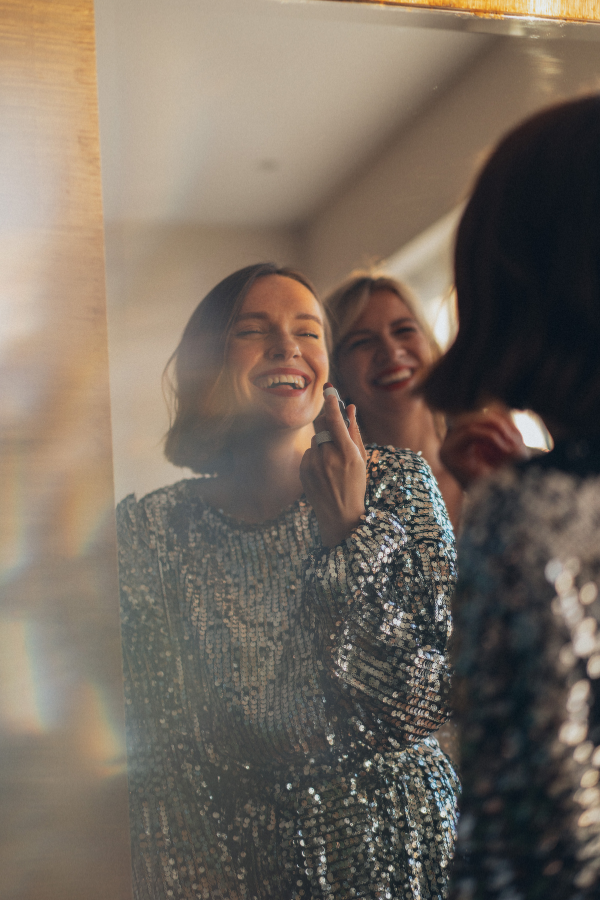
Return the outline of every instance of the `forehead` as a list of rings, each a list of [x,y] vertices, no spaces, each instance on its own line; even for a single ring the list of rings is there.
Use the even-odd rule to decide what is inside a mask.
[[[398,295],[389,289],[378,289],[372,293],[365,308],[352,325],[349,330],[351,332],[363,329],[370,330],[376,330],[383,328],[400,319],[406,318],[416,322],[414,315],[404,301],[400,299]]]
[[[239,314],[245,316],[254,313],[265,313],[274,318],[284,316],[295,316],[299,314],[309,314],[317,317],[322,320],[321,308],[319,302],[307,287],[294,279],[285,276],[273,275],[260,278],[253,284],[243,301]]]

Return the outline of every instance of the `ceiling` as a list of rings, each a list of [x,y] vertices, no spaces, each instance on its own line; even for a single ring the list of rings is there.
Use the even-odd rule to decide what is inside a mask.
[[[276,0],[95,0],[102,163],[106,221],[181,222],[216,225],[282,226],[307,221],[342,184],[361,168],[485,48],[490,38],[463,32],[398,26],[389,7],[384,15],[360,15],[353,4],[280,2]]]

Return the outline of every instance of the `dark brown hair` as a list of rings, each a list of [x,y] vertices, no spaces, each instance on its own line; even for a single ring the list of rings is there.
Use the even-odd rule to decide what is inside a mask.
[[[425,381],[424,394],[431,407],[453,413],[485,405],[491,399],[499,399],[512,408],[531,408],[546,420],[576,433],[600,430],[600,97],[592,96],[552,108],[529,119],[503,139],[480,174],[457,231],[455,266],[459,327],[456,341]]]
[[[247,266],[231,274],[214,287],[199,304],[188,321],[179,344],[165,368],[165,377],[171,397],[171,424],[165,439],[165,456],[175,465],[188,467],[198,473],[218,470],[223,466],[226,455],[227,438],[233,423],[233,417],[224,396],[223,373],[228,339],[235,320],[250,289],[259,279],[276,275],[292,279],[303,285],[320,301],[310,281],[294,269],[277,266],[270,262]]]

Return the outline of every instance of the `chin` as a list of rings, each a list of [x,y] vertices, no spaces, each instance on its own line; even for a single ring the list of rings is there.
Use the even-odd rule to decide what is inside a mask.
[[[279,413],[275,414],[271,411],[266,411],[254,420],[254,430],[296,431],[311,425],[314,420],[320,412],[305,414],[295,413],[291,411],[287,415]]]

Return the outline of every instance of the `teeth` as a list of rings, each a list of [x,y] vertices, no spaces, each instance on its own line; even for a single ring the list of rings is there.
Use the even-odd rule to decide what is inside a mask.
[[[267,388],[281,384],[290,385],[296,388],[304,388],[306,384],[306,380],[304,377],[290,374],[283,374],[279,375],[268,375],[257,380],[257,385],[262,388]]]
[[[383,386],[385,386],[405,380],[412,376],[412,369],[405,367],[394,371],[394,372],[376,379],[376,384]]]

